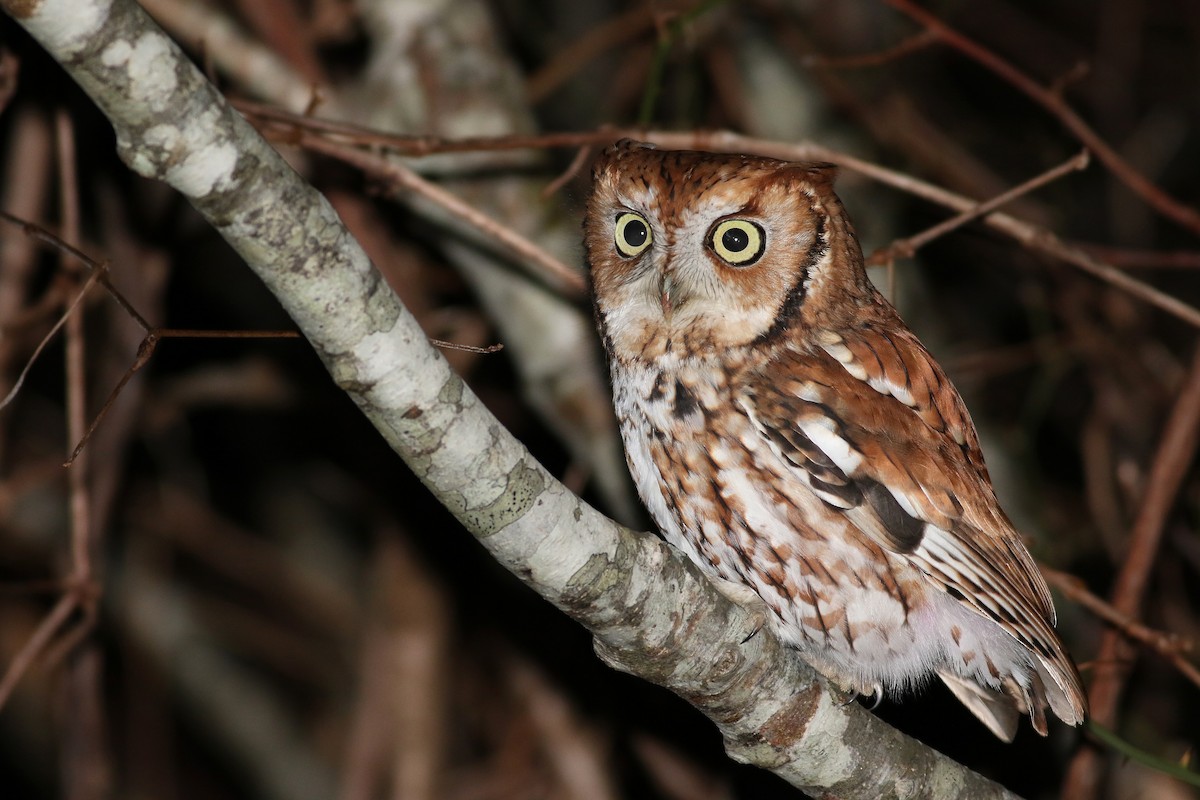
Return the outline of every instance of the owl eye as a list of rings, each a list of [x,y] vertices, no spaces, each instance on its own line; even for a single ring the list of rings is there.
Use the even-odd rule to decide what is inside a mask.
[[[734,266],[748,266],[758,260],[765,250],[765,235],[763,229],[756,223],[745,220],[731,219],[719,223],[713,228],[709,245],[723,260]]]
[[[631,258],[639,255],[648,248],[652,240],[651,231],[644,217],[634,212],[623,212],[616,217],[615,242],[618,251],[623,257]]]

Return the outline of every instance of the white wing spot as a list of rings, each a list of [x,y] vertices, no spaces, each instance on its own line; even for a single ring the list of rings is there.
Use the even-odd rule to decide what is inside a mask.
[[[803,420],[798,423],[804,434],[834,462],[845,474],[849,475],[856,471],[862,461],[862,456],[843,439],[831,429],[832,422],[824,419],[818,420]]]
[[[827,344],[822,341],[822,349],[841,364],[852,376],[861,381],[867,381],[868,377],[865,369],[855,358],[852,352],[840,341]]]

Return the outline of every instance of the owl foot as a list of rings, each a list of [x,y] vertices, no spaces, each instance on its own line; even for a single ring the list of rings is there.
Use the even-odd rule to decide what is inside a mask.
[[[712,576],[708,576],[717,590],[724,596],[747,613],[749,617],[750,629],[749,633],[742,639],[741,644],[747,643],[767,624],[769,617],[769,612],[764,602],[754,590],[743,584],[726,580]]]
[[[871,687],[870,693],[864,693],[855,689],[848,690],[848,697],[838,705],[843,707],[847,706],[861,698],[864,700],[871,699],[871,703],[867,708],[872,711],[876,710],[883,700],[883,691],[881,685],[877,684]]]

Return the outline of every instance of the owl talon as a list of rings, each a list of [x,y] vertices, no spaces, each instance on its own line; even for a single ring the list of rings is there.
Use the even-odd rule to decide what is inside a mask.
[[[881,685],[873,685],[869,694],[865,694],[857,690],[853,689],[848,690],[848,696],[843,702],[839,703],[839,707],[845,707],[860,699],[864,700],[871,699],[871,703],[868,707],[864,701],[863,705],[872,711],[876,710],[882,702],[884,694]]]
[[[744,645],[752,639],[759,633],[762,628],[762,624],[756,626],[741,640],[740,644]]]
[[[768,622],[768,611],[761,597],[752,589],[744,585],[712,576],[708,576],[718,591],[733,603],[746,611],[750,618],[750,632],[740,641],[743,645],[750,641]]]

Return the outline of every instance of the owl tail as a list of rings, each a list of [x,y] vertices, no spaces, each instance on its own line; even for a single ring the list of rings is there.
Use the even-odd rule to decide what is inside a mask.
[[[965,705],[995,736],[1006,742],[1011,742],[1015,735],[1020,717],[1017,705],[1013,698],[1002,692],[985,687],[973,681],[944,670],[937,673],[959,701]],[[1034,724],[1037,729],[1037,717],[1041,717],[1041,726],[1039,730],[1045,736],[1046,724],[1042,710],[1038,706],[1038,712],[1034,718]]]
[[[994,689],[947,671],[939,671],[938,675],[958,699],[1002,741],[1011,742],[1014,737],[1021,715],[1029,715],[1034,729],[1044,737],[1048,732],[1045,710],[1048,704],[1055,715],[1069,725],[1081,725],[1086,713],[1080,690],[1071,695],[1057,679],[1049,664],[1035,662],[1029,685],[1020,685],[1011,676],[1004,679],[999,689]]]

